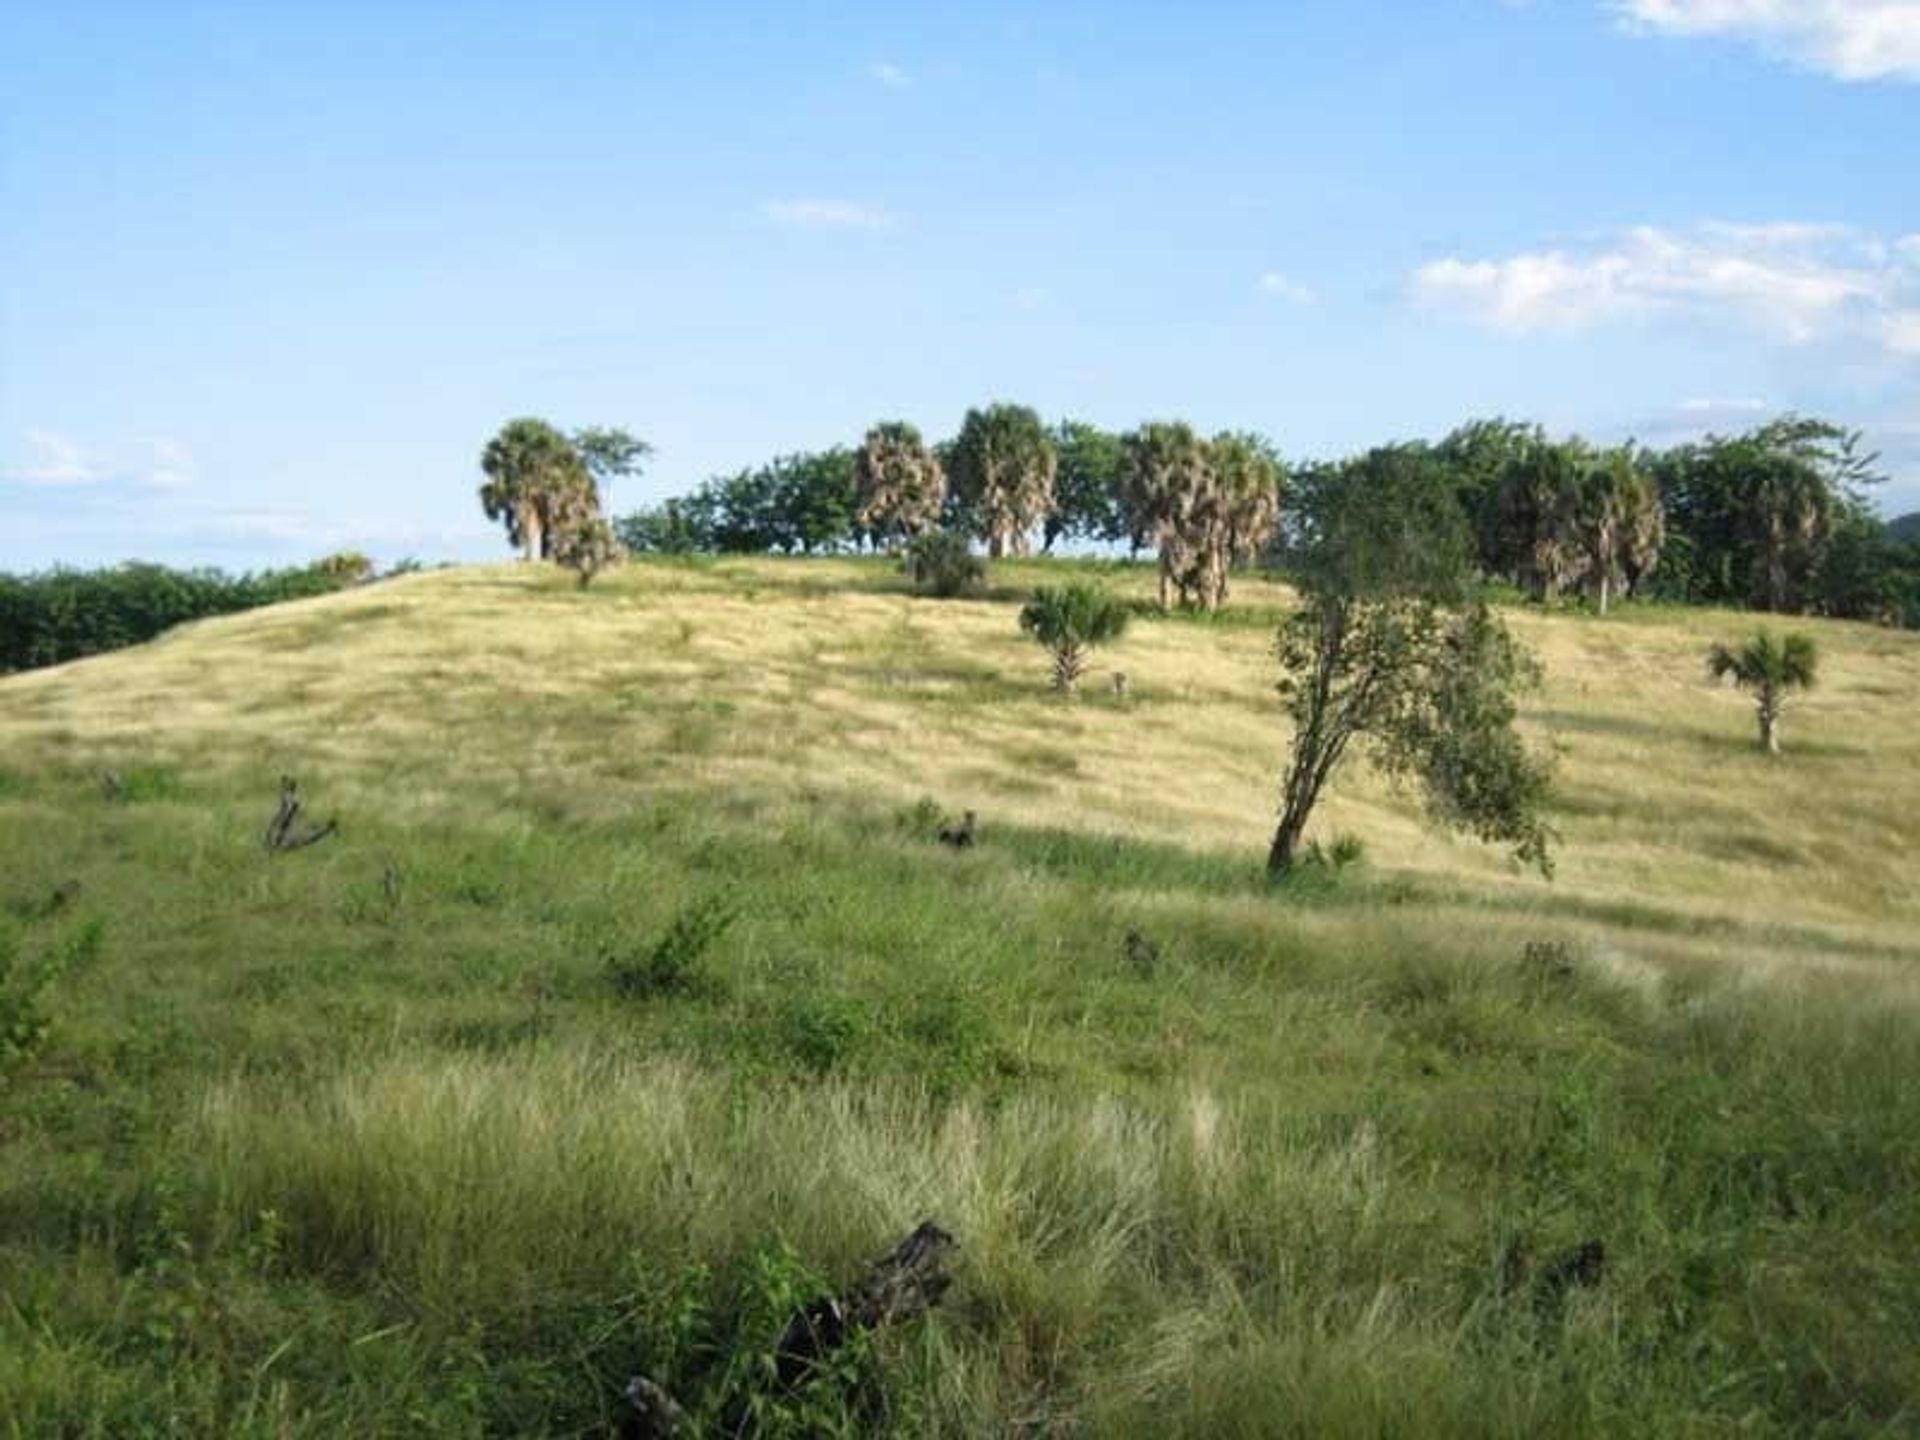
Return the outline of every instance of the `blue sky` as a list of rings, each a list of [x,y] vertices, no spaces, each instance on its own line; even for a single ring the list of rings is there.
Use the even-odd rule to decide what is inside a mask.
[[[853,442],[875,418],[903,417],[944,436],[969,405],[1002,398],[1120,428],[1156,416],[1268,432],[1290,456],[1328,455],[1498,412],[1600,437],[1666,442],[1797,407],[1862,427],[1894,476],[1883,509],[1920,507],[1920,0],[1355,0],[1302,3],[753,6],[376,0],[230,5],[12,0],[0,9],[0,214],[0,569],[145,558],[237,566],[294,562],[345,545],[432,559],[506,554],[474,501],[481,444],[509,416],[627,425],[659,448],[648,474],[614,489],[616,511],[783,451]]]

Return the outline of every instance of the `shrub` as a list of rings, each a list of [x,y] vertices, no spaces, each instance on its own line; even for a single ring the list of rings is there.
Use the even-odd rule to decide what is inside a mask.
[[[985,561],[972,552],[966,536],[951,530],[936,530],[917,536],[908,547],[902,569],[917,590],[941,598],[954,598],[977,590],[985,580]]]
[[[1088,649],[1118,639],[1126,630],[1132,611],[1100,584],[1073,583],[1063,587],[1040,587],[1019,614],[1019,627],[1051,652],[1054,658],[1053,685],[1061,693],[1071,692],[1085,668]]]
[[[64,943],[32,960],[25,957],[20,935],[13,928],[0,928],[0,1076],[37,1055],[51,1030],[52,1018],[44,1003],[46,993],[62,975],[97,956],[103,934],[101,923],[93,920],[73,933]]]
[[[603,963],[617,992],[627,998],[643,998],[665,994],[686,994],[711,984],[702,971],[702,958],[737,919],[737,912],[728,901],[714,895],[685,905],[654,944],[638,955],[606,944],[602,948]]]

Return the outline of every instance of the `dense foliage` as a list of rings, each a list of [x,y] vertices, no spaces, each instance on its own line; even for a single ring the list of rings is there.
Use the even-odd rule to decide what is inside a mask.
[[[1483,578],[1517,586],[1542,604],[1575,595],[1603,613],[1622,596],[1920,625],[1920,528],[1911,517],[1882,525],[1868,497],[1879,476],[1856,435],[1826,421],[1787,415],[1733,437],[1711,436],[1664,450],[1594,444],[1505,418],[1473,419],[1437,441],[1392,447],[1424,454],[1444,473],[1452,507],[1465,523],[1472,563]],[[627,516],[615,525],[628,549],[668,553],[812,553],[901,546],[936,526],[983,542],[989,556],[1025,554],[1036,526],[1046,551],[1061,543],[1155,551],[1161,570],[1162,604],[1214,609],[1226,599],[1233,568],[1263,557],[1284,567],[1293,563],[1298,527],[1286,510],[1289,469],[1270,442],[1254,433],[1226,432],[1207,438],[1182,421],[1156,421],[1122,434],[1074,419],[1047,428],[1030,408],[1000,404],[968,411],[956,437],[930,445],[904,421],[875,425],[861,447],[782,457]],[[1294,470],[1338,468],[1307,461]]]
[[[0,672],[37,668],[141,643],[178,624],[208,616],[232,613],[282,601],[330,593],[366,578],[371,568],[364,556],[343,553],[307,567],[233,576],[209,569],[185,571],[136,562],[92,571],[62,569],[22,576],[0,574]]]
[[[903,564],[904,571],[916,589],[940,598],[955,598],[978,588],[985,579],[985,561],[973,553],[965,535],[947,530],[933,530],[916,537],[909,545]]]

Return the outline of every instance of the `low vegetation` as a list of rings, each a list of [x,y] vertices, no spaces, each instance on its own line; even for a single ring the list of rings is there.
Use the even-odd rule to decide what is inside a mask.
[[[1494,611],[1543,668],[1512,724],[1556,761],[1554,882],[1442,829],[1375,768],[1342,769],[1308,827],[1314,883],[1270,884],[1260,863],[1291,738],[1270,626],[1318,602],[1260,577],[1237,577],[1230,624],[1157,618],[1153,567],[1001,561],[992,598],[925,601],[879,560],[635,562],[580,591],[546,566],[439,572],[219,620],[101,660],[0,681],[0,913],[18,1046],[0,1087],[0,1434],[616,1434],[641,1374],[718,1427],[758,1434],[1899,1434],[1920,1417],[1920,1211],[1905,1201],[1920,1183],[1920,903],[1907,872],[1920,783],[1920,650],[1910,635],[1813,619],[1823,683],[1799,702],[1790,787],[1746,740],[1750,699],[1703,683],[1699,659],[1730,616],[1636,605],[1608,618]],[[943,1304],[848,1351],[830,1378],[782,1388],[774,1344],[797,1303],[840,1290],[925,1218],[958,1238]],[[1011,594],[1078,579],[1133,603],[1127,704],[1057,705],[1034,680]],[[260,843],[276,777],[290,771],[340,827],[325,844],[269,856]],[[969,809],[968,845],[939,843],[946,818]]]

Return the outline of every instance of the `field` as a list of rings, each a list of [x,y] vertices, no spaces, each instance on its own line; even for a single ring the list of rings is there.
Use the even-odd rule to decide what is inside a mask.
[[[558,572],[510,566],[428,573],[186,627],[142,648],[0,680],[0,928],[15,971],[54,958],[45,1043],[0,1081],[0,1433],[21,1436],[610,1434],[630,1374],[653,1375],[722,1433],[965,1435],[1920,1434],[1920,636],[1816,620],[1822,684],[1788,710],[1779,761],[1754,747],[1751,701],[1705,683],[1704,651],[1753,628],[1748,616],[1665,609],[1509,617],[1547,667],[1524,724],[1558,759],[1558,871],[1551,883],[1423,822],[1417,803],[1354,765],[1340,775],[1314,833],[1358,835],[1365,861],[1269,886],[1260,870],[1287,740],[1270,643],[1288,591],[1246,578],[1217,619],[1141,619],[1067,701],[1013,620],[1024,589],[1063,564],[997,566],[985,599],[918,600],[879,561],[738,561],[635,564],[582,592]],[[846,1280],[927,1216],[960,1238],[954,1291],[930,1320],[887,1331],[799,1394],[765,1383],[770,1343],[794,1301]],[[284,773],[339,835],[272,858],[259,843]],[[1554,1258],[1593,1238],[1607,1257],[1596,1283],[1558,1284]],[[965,808],[980,813],[980,844],[956,853],[933,836]],[[1146,570],[1085,563],[1144,598]]]

